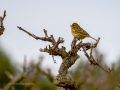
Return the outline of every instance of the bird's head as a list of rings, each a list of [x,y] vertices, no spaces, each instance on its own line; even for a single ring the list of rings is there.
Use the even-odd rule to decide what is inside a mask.
[[[80,27],[77,23],[73,23],[71,26],[70,24],[71,28],[75,29],[79,27]]]

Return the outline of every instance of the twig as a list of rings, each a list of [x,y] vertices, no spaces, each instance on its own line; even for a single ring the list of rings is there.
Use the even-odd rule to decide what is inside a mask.
[[[23,72],[26,72],[26,56],[24,56],[24,63],[23,68]]]
[[[57,47],[58,49],[58,46],[59,44],[64,42],[63,38],[61,41],[59,36],[57,43],[56,41],[56,43],[52,48],[52,53],[54,53],[54,51]],[[52,57],[55,64],[56,62],[56,60],[54,60],[54,55],[52,55]]]
[[[43,29],[45,34],[45,37],[48,37],[47,32],[45,29]]]
[[[3,25],[3,20],[5,19],[6,15],[6,11],[4,11],[3,17],[0,17],[0,37],[2,35],[5,29]]]
[[[53,52],[57,46],[58,47],[59,44],[64,42],[63,37],[60,41],[60,37],[59,36],[58,40],[52,49],[53,49]]]
[[[3,21],[6,16],[6,11],[4,11],[4,16],[3,14],[2,23]]]
[[[96,48],[98,43],[99,43],[100,37],[98,37],[98,39],[95,44],[92,45],[92,48]]]
[[[21,27],[18,26],[19,29],[25,32],[31,36],[36,39],[39,39],[44,41],[48,41],[52,42],[46,37],[39,37],[27,31]]]
[[[54,63],[56,63],[57,65],[55,58],[54,60],[54,55],[52,55],[52,56]]]

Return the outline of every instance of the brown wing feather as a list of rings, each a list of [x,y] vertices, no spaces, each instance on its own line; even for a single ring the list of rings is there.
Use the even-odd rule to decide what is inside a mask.
[[[89,36],[87,37],[91,36],[84,30],[80,27],[76,28],[75,32],[81,34],[83,36]]]

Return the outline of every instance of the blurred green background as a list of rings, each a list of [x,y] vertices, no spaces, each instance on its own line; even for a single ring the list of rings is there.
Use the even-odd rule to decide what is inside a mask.
[[[10,88],[7,90],[60,90],[58,87],[54,86],[53,81],[54,81],[55,75],[51,73],[51,70],[49,69],[41,69],[42,62],[43,56],[39,57],[38,56],[39,60],[36,64],[34,61],[34,60],[27,64],[26,67],[27,68],[23,68],[21,64],[21,70],[18,68],[16,63],[12,61],[10,56],[6,54],[6,52],[0,48],[0,87],[1,89]],[[98,67],[89,64],[89,61],[86,62],[84,59],[80,58],[79,63],[75,64],[77,65],[73,67],[75,68],[71,68],[68,73],[67,76],[70,77],[75,80],[78,86],[79,86],[79,90],[117,90],[117,86],[115,82],[109,78],[107,74]],[[112,70],[111,73],[115,80],[120,83],[120,60],[119,57],[116,63],[112,63],[111,66],[111,67],[106,65],[109,65],[103,61],[105,61],[105,55],[104,55],[100,52],[98,50],[94,49],[93,51],[94,55],[92,55],[96,58],[98,58],[99,63],[106,69],[110,68]],[[27,75],[23,77],[22,77],[16,82],[15,83],[11,82],[10,77],[14,80],[19,77],[22,76],[22,73],[24,69],[26,69]],[[8,72],[7,74],[5,73]],[[9,86],[10,84],[10,87]]]

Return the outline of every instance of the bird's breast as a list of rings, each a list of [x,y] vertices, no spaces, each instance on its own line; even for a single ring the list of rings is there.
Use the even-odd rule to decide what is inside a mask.
[[[76,36],[75,30],[73,29],[71,29],[71,32],[74,37]]]

